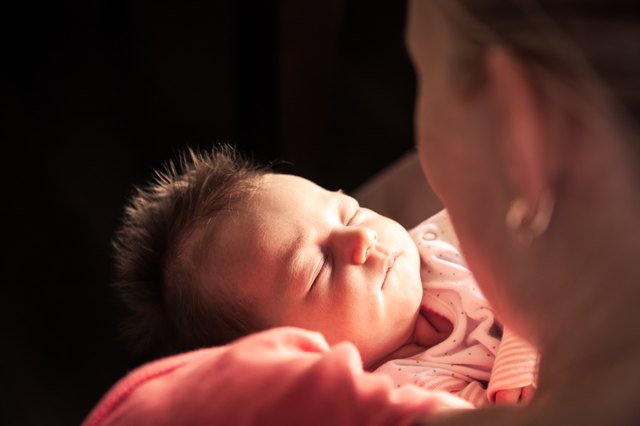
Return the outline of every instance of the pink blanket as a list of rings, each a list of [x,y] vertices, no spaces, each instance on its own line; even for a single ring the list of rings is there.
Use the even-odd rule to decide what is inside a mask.
[[[359,354],[353,345],[344,343],[330,347],[320,334],[292,328],[280,328],[256,334],[222,347],[204,349],[159,360],[136,369],[114,385],[100,401],[85,420],[83,426],[108,425],[175,425],[179,424],[288,425],[354,425],[358,424],[379,425],[404,425],[429,416],[440,410],[452,408],[470,408],[468,402],[443,392],[427,391],[411,385],[394,389],[389,377],[382,375],[364,372]]]

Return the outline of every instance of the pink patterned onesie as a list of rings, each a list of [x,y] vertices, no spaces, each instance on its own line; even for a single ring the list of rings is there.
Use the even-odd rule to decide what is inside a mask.
[[[421,260],[421,275],[424,291],[421,308],[446,318],[453,324],[453,331],[444,341],[412,357],[388,361],[376,370],[390,375],[397,387],[411,382],[428,389],[449,391],[469,401],[476,406],[481,406],[494,399],[496,391],[535,385],[538,360],[538,355],[534,348],[501,326],[495,319],[494,314],[466,266],[464,259],[455,244],[455,237],[447,224],[445,211],[415,227],[410,232],[419,249]]]

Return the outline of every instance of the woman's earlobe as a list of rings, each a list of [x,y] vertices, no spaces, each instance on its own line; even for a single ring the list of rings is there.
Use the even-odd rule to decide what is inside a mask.
[[[541,195],[537,205],[530,205],[524,198],[516,197],[511,203],[506,213],[505,222],[507,227],[518,240],[521,244],[528,245],[547,231],[552,219],[555,206],[555,195],[548,191],[544,191]]]

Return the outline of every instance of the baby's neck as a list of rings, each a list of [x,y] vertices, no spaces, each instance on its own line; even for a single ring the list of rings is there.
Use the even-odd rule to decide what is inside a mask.
[[[423,308],[417,318],[415,326],[412,340],[408,342],[380,360],[376,364],[369,368],[371,372],[386,362],[395,359],[409,358],[422,352],[429,348],[434,346],[443,341],[451,334],[453,327],[450,321],[439,315],[429,311]]]
[[[422,307],[416,323],[414,334],[414,339],[415,343],[423,347],[428,348],[437,345],[446,339],[453,332],[453,325],[448,319],[434,312]]]

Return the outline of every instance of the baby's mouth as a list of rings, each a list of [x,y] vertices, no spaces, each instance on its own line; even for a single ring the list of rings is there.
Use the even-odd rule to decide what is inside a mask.
[[[382,289],[384,288],[390,273],[392,270],[398,257],[399,257],[400,253],[399,251],[393,251],[386,260],[385,263],[385,273],[381,288]]]

